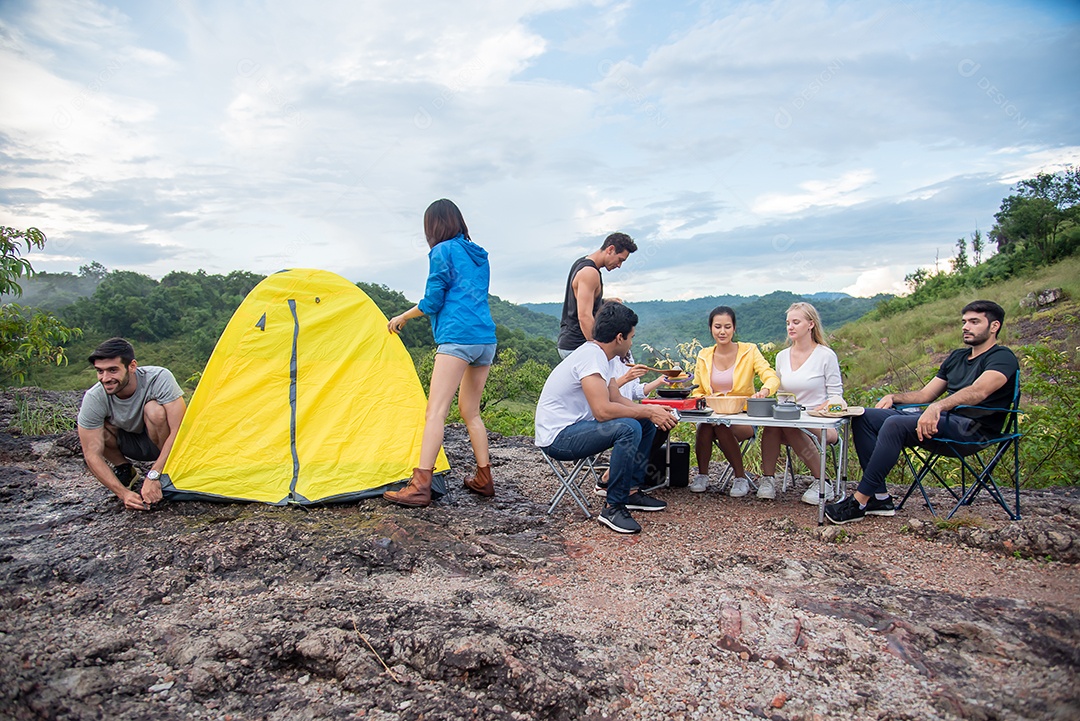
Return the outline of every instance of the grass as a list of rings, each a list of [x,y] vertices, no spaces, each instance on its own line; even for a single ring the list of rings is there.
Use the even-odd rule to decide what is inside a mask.
[[[1005,329],[1000,339],[1007,345],[1016,345],[1009,337],[1009,321],[1036,316],[1036,310],[1020,308],[1019,300],[1031,292],[1049,288],[1062,288],[1070,298],[1080,298],[1080,257],[1072,257],[1029,275],[1008,280],[988,288],[975,289],[954,297],[935,301],[886,319],[863,319],[846,325],[832,335],[832,344],[842,362],[846,387],[868,389],[879,386],[885,381],[907,390],[919,388],[934,374],[944,354],[960,346],[960,309],[971,300],[986,298],[997,301],[1006,311]]]
[[[977,516],[960,516],[949,519],[942,518],[935,520],[935,526],[942,530],[957,531],[962,527],[972,527],[981,528],[986,526],[985,520]]]
[[[15,397],[16,412],[13,425],[25,436],[37,436],[59,434],[75,428],[76,422],[69,409],[47,404],[33,404],[29,398],[17,393]]]

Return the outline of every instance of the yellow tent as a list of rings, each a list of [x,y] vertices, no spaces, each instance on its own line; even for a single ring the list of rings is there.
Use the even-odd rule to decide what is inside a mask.
[[[351,500],[380,494],[387,486],[408,479],[418,460],[427,402],[411,359],[398,337],[388,332],[386,317],[361,289],[334,273],[300,268],[276,273],[259,283],[236,310],[216,346],[191,401],[164,470],[162,483],[167,499],[238,500],[279,504],[310,504]],[[435,468],[437,475],[450,469],[441,449]],[[439,475],[436,490],[445,488]]]

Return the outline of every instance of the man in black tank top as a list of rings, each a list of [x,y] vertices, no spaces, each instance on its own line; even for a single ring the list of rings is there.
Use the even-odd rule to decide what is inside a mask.
[[[574,262],[567,280],[558,340],[559,354],[564,358],[577,348],[592,339],[592,329],[595,317],[603,301],[603,283],[600,273],[601,268],[611,271],[620,267],[630,254],[638,249],[631,237],[619,231],[606,237],[600,249]]]

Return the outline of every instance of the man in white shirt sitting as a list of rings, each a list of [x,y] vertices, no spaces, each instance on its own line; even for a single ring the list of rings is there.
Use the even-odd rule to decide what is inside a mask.
[[[677,421],[667,408],[637,404],[620,395],[612,360],[629,352],[638,318],[632,310],[617,301],[603,304],[596,316],[591,340],[578,347],[552,371],[540,396],[535,416],[535,444],[554,459],[570,461],[612,449],[606,504],[598,520],[616,532],[637,533],[642,529],[630,514],[630,510],[657,511],[667,508],[665,502],[652,498],[640,491],[629,492],[643,483],[655,429],[670,430]]]

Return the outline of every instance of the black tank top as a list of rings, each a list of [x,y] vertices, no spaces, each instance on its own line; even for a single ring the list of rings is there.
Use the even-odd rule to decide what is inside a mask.
[[[575,261],[570,271],[567,281],[557,346],[563,350],[573,350],[585,343],[586,339],[583,334],[578,319],[578,307],[572,284],[576,275],[582,268],[589,267],[599,269],[594,262],[585,256]],[[602,303],[603,293],[603,281],[601,275],[600,282],[600,294],[596,298],[593,305],[593,317],[595,317]]]

